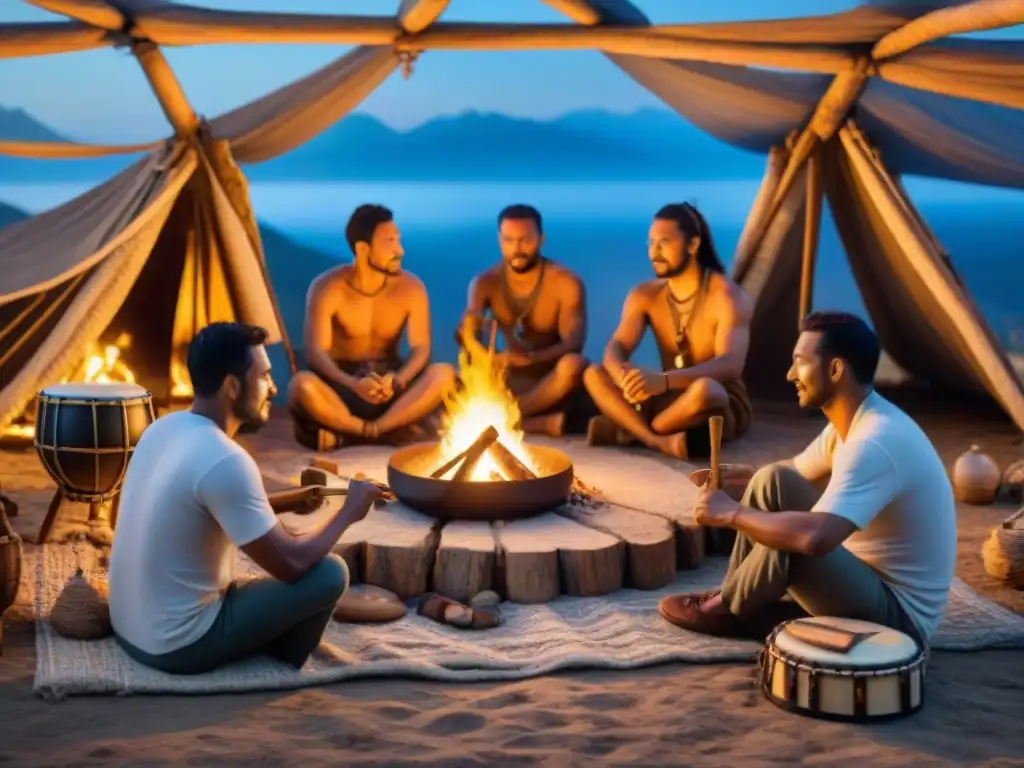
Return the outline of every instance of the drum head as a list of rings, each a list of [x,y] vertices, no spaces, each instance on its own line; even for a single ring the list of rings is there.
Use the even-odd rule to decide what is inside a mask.
[[[117,401],[147,397],[150,393],[144,388],[136,384],[122,383],[69,382],[50,386],[42,390],[41,394],[50,397],[68,399],[78,398],[92,400]]]
[[[785,654],[830,667],[850,667],[877,668],[889,665],[898,665],[913,660],[921,651],[913,638],[899,631],[878,624],[857,620],[832,617],[813,617],[805,619],[797,619],[780,628],[775,638],[775,646]],[[860,641],[847,653],[841,653],[812,645],[795,637],[787,631],[788,625],[804,622],[828,626],[852,633],[870,633],[870,636]]]

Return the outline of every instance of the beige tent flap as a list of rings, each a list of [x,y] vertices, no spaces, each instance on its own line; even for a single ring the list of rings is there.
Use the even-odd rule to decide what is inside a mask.
[[[285,154],[330,127],[359,104],[394,71],[400,60],[392,47],[360,47],[306,77],[211,121],[210,130],[214,138],[229,140],[235,160],[242,163],[258,163]]]
[[[756,395],[771,396],[793,392],[785,379],[796,338],[799,307],[799,290],[793,290],[800,282],[803,247],[803,225],[806,207],[806,167],[798,173],[794,183],[756,251],[751,253],[747,235],[756,229],[757,216],[764,214],[768,203],[775,194],[788,154],[781,150],[771,152],[762,185],[733,260],[732,276],[754,299],[755,307],[744,377],[749,390]]]
[[[175,200],[174,195],[163,195],[155,200],[145,211],[134,220],[131,233],[118,239],[104,260],[93,269],[74,278],[76,296],[60,311],[59,318],[42,341],[31,339],[38,345],[29,359],[16,367],[14,375],[8,377],[9,368],[0,358],[0,372],[4,372],[4,386],[0,393],[0,430],[22,413],[26,405],[40,388],[60,381],[81,362],[90,343],[101,334],[118,311],[147,260]],[[5,340],[17,344],[41,334],[40,324],[34,322],[32,328],[21,335]],[[3,350],[4,358],[13,359],[9,347]],[[4,332],[10,332],[14,326],[5,323]]]
[[[0,230],[0,306],[30,294],[50,288],[99,263],[126,240],[131,239],[144,220],[140,214],[148,208],[173,200],[195,169],[196,161],[193,153],[177,145],[168,144],[137,162],[107,182],[60,206]]]
[[[833,215],[851,260],[850,264],[883,345],[896,362],[911,375],[957,390],[968,388],[990,393],[1020,427],[1024,428],[1024,393],[1013,369],[951,265],[945,261],[897,185],[877,159],[859,131],[850,123],[827,148],[824,180]]]
[[[258,249],[258,240],[254,243],[209,160],[204,155],[202,163],[209,180],[212,197],[214,218],[221,256],[230,279],[233,303],[239,320],[264,327],[268,333],[268,343],[279,343],[283,337],[283,329],[276,314],[274,300],[269,283],[265,278],[262,253]]]

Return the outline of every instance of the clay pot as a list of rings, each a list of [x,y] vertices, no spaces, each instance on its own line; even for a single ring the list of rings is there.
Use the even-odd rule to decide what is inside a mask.
[[[731,498],[736,501],[740,501],[750,480],[758,469],[752,465],[742,464],[722,464],[720,467],[721,489]],[[700,488],[706,483],[710,468],[702,468],[691,473],[691,481]]]
[[[972,445],[969,450],[960,455],[954,464],[952,475],[952,482],[956,501],[977,505],[986,505],[994,502],[1001,480],[1001,473],[995,462],[976,445]]]

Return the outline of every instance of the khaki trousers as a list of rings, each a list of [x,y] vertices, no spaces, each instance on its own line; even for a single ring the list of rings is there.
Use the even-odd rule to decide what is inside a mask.
[[[825,556],[815,557],[770,549],[738,532],[722,588],[723,602],[736,617],[745,620],[756,620],[781,610],[780,602],[790,602],[790,608],[800,607],[797,613],[858,619],[883,625],[903,632],[920,641],[920,633],[878,572],[841,545]],[[818,490],[792,467],[776,464],[760,468],[748,485],[743,500],[744,505],[767,512],[790,511],[810,511],[820,496]]]

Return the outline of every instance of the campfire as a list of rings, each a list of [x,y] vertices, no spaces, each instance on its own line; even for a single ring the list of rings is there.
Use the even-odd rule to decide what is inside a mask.
[[[534,515],[567,502],[573,480],[572,464],[567,455],[553,448],[526,444],[518,405],[505,383],[505,370],[498,357],[490,350],[481,348],[474,353],[463,349],[459,356],[460,385],[447,399],[439,444],[413,445],[396,452],[389,462],[388,483],[401,501],[425,513],[448,519],[505,520]]]
[[[432,478],[475,482],[535,479],[539,471],[525,445],[524,434],[520,426],[521,416],[517,403],[505,383],[505,368],[493,353],[482,349],[475,355],[464,349],[459,354],[460,386],[447,398],[441,443],[441,465],[430,474]]]

